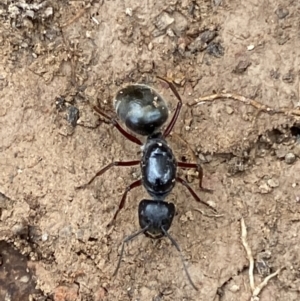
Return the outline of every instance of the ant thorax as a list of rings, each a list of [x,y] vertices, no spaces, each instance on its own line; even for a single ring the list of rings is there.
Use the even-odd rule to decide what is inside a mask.
[[[172,149],[168,145],[166,141],[163,137],[161,133],[157,133],[148,137],[146,144],[144,146],[143,154],[141,162],[142,180],[144,187],[154,200],[163,200],[171,191],[175,185],[175,181],[177,168],[177,163],[174,155]]]

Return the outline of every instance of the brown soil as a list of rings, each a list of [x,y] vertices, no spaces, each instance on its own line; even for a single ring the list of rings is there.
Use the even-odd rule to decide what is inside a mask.
[[[275,108],[300,106],[299,68],[300,64],[300,2],[296,0],[259,1],[216,0],[176,1],[103,1],[6,0],[0,2],[0,136],[1,166],[0,189],[0,300],[47,300],[64,301],[87,300],[206,300],[239,301],[250,300],[249,262],[241,240],[240,218],[244,217],[248,231],[248,240],[257,267],[254,271],[256,285],[267,275],[283,267],[277,277],[272,278],[259,296],[261,300],[299,300],[300,288],[300,118],[294,114],[268,114],[235,100],[225,99],[192,107],[186,105],[202,96],[220,91],[235,92]],[[153,86],[165,96],[173,113],[176,105],[176,98],[155,76],[172,77],[185,103],[169,142],[179,160],[195,161],[195,153],[204,168],[204,185],[214,190],[212,195],[198,190],[196,171],[181,170],[180,175],[188,180],[201,198],[214,205],[221,217],[209,217],[210,210],[195,201],[185,188],[178,184],[168,198],[176,204],[177,213],[170,232],[182,249],[191,277],[199,288],[198,293],[190,286],[176,250],[166,238],[156,241],[140,236],[128,244],[118,275],[111,277],[118,259],[122,239],[138,229],[137,207],[140,200],[148,196],[141,187],[132,191],[113,228],[106,229],[125,187],[140,176],[140,168],[112,168],[85,189],[76,191],[75,187],[86,182],[102,167],[114,160],[139,159],[139,148],[124,140],[119,132],[96,115],[89,104],[94,103],[108,112],[112,112],[112,98],[121,85],[142,82]]]

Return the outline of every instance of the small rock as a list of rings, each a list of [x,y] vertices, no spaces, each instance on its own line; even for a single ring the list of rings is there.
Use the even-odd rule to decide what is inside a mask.
[[[252,51],[255,47],[252,43],[251,45],[247,46],[247,50],[250,51]]]
[[[43,16],[44,18],[48,18],[52,16],[53,14],[53,8],[51,7],[47,7],[44,12]]]
[[[210,163],[212,160],[213,159],[211,155],[207,154],[209,155],[206,155],[206,162]]]
[[[287,83],[293,83],[295,81],[295,77],[294,73],[290,70],[290,71],[282,76],[282,80]]]
[[[279,181],[276,179],[269,179],[267,182],[267,183],[271,188],[275,188],[279,186]]]
[[[125,14],[131,17],[133,15],[132,11],[132,8],[126,8],[125,13]]]
[[[216,208],[216,203],[214,201],[210,200],[206,202],[211,206],[211,207]]]
[[[225,50],[223,46],[218,42],[212,42],[207,46],[206,51],[208,54],[213,56],[217,58],[219,58],[223,56],[225,52]]]
[[[173,25],[172,24],[172,28],[175,33],[178,37],[182,35],[183,32],[187,29],[189,24],[186,17],[180,13],[178,12],[174,12],[174,19],[175,21]]]
[[[244,73],[251,64],[252,63],[248,60],[241,60],[236,66],[233,70],[233,73],[237,74],[241,74]]]
[[[234,293],[240,290],[240,287],[237,285],[236,284],[232,285],[229,289],[230,291]]]
[[[29,276],[25,275],[26,276],[23,276],[18,280],[23,283],[28,283],[30,279]]]
[[[232,114],[233,114],[234,111],[232,107],[228,106],[226,106],[226,109],[225,107],[227,114],[231,115]]]
[[[222,2],[222,0],[213,0],[213,4],[216,6],[219,6]]]
[[[161,31],[165,31],[168,27],[169,26],[174,22],[174,18],[171,17],[168,13],[164,12],[163,12],[156,18],[155,22],[155,26]]]
[[[74,127],[76,126],[77,122],[77,121],[79,118],[79,110],[74,106],[70,106],[69,108],[68,106],[67,118],[68,122]]]
[[[148,45],[148,50],[151,51],[152,51],[153,47],[153,43],[151,41]]]
[[[263,184],[259,186],[259,192],[262,194],[266,194],[272,191],[272,188],[267,185],[267,183],[263,183]]]
[[[33,10],[28,10],[25,12],[25,16],[33,20],[35,18],[35,14]]]
[[[169,37],[175,37],[175,35],[172,29],[170,28],[168,28],[166,32]]]
[[[59,233],[59,237],[63,238],[67,238],[71,237],[72,233],[72,227],[70,226],[66,226],[60,230]]]
[[[205,157],[201,152],[198,156],[198,157],[201,161],[206,162],[206,158]]]
[[[208,46],[206,50],[207,50],[207,53],[217,58],[219,58],[223,56],[225,52],[225,50],[223,46],[218,42],[211,42]]]
[[[298,157],[300,158],[300,143],[296,144],[296,145],[293,149],[293,153]]]
[[[288,164],[293,164],[295,162],[296,158],[296,156],[292,153],[287,153],[285,156],[285,162]]]
[[[42,238],[41,238],[43,242],[47,241],[48,239],[48,235],[49,234],[45,233],[43,235],[42,233]]]
[[[286,154],[286,150],[284,149],[279,149],[275,151],[276,155],[278,159],[281,159],[285,158]]]
[[[289,15],[289,10],[285,8],[279,7],[275,12],[277,16],[279,19],[283,19],[287,16]]]
[[[200,51],[202,51],[207,48],[208,44],[214,40],[217,35],[217,31],[213,30],[207,30],[203,32],[195,39],[195,40],[188,45],[188,49],[193,53]]]
[[[16,235],[20,235],[27,236],[28,234],[28,226],[24,224],[20,223],[19,224],[15,224],[11,229],[14,234]]]

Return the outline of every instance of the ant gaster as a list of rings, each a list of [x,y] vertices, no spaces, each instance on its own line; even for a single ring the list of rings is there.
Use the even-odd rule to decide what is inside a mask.
[[[203,171],[199,164],[182,162],[177,162],[172,150],[165,139],[171,132],[176,122],[182,106],[182,100],[173,83],[163,78],[159,77],[159,79],[167,83],[178,100],[178,103],[174,115],[165,130],[161,133],[161,127],[166,121],[168,117],[168,109],[164,100],[158,92],[152,88],[146,85],[140,84],[129,85],[118,92],[114,100],[114,106],[118,116],[125,124],[127,128],[137,134],[148,136],[145,145],[137,138],[122,128],[116,119],[112,118],[103,112],[97,106],[93,109],[102,116],[108,119],[118,130],[121,134],[134,143],[142,146],[143,151],[141,160],[129,161],[125,162],[119,161],[113,162],[97,172],[95,176],[86,184],[77,188],[82,188],[92,183],[96,177],[101,175],[113,166],[134,166],[140,164],[141,168],[142,178],[132,183],[126,188],[121,200],[118,208],[108,226],[114,222],[118,214],[125,204],[127,193],[134,188],[143,185],[146,190],[152,198],[151,200],[147,199],[143,199],[140,203],[138,209],[139,222],[141,229],[137,232],[127,237],[123,241],[120,256],[114,275],[117,274],[123,254],[125,244],[143,232],[147,236],[155,239],[167,236],[180,254],[183,265],[188,279],[192,286],[197,290],[186,268],[180,248],[175,240],[171,236],[168,231],[171,226],[175,213],[175,207],[173,203],[169,203],[165,201],[166,196],[171,192],[175,185],[176,181],[185,186],[189,191],[197,202],[201,202],[215,211],[210,205],[200,199],[194,191],[185,180],[177,176],[177,167],[186,168],[196,168],[199,175],[199,187],[203,190],[210,191],[202,186]]]

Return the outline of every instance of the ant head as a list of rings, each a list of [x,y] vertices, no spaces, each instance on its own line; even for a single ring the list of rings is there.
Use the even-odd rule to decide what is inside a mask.
[[[117,266],[113,275],[116,275],[120,266],[124,250],[124,244],[132,240],[139,235],[143,233],[147,236],[154,238],[160,238],[165,236],[171,241],[172,245],[176,248],[180,255],[183,265],[185,272],[190,283],[196,291],[198,289],[193,282],[188,272],[186,265],[185,265],[183,256],[179,246],[172,236],[168,232],[168,230],[171,226],[175,213],[175,207],[173,203],[168,203],[163,201],[153,200],[142,200],[139,205],[138,211],[139,217],[139,221],[141,229],[127,237],[123,241],[121,251],[119,259]]]
[[[175,214],[175,207],[173,203],[168,203],[163,201],[149,200],[142,200],[139,205],[138,211],[139,217],[139,224],[142,229],[146,227],[145,235],[154,238],[160,238],[164,236],[166,231],[170,228]]]

